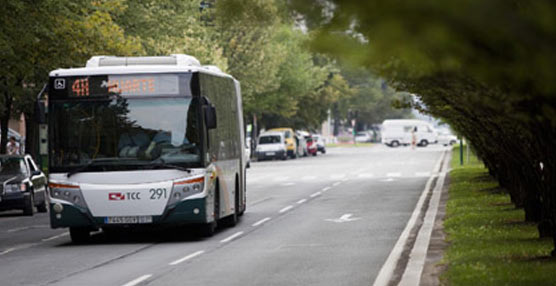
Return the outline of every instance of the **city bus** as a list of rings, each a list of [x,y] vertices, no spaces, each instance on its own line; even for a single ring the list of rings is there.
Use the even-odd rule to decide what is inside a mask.
[[[159,57],[130,57],[96,56],[91,58],[83,68],[58,69],[50,72],[47,101],[49,193],[50,220],[52,228],[68,228],[73,243],[82,243],[88,240],[92,231],[116,228],[155,228],[169,226],[195,225],[203,235],[211,236],[218,225],[234,226],[246,208],[246,196],[243,116],[239,82],[213,66],[202,66],[196,58],[186,55],[172,55]]]

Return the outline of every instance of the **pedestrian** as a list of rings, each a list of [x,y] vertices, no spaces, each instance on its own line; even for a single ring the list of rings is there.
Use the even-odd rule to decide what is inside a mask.
[[[416,133],[417,131],[417,127],[413,127],[415,128],[412,128],[411,133],[411,142],[412,150],[414,150],[417,143]]]
[[[16,141],[15,136],[14,138],[13,136],[9,138],[9,142],[7,143],[6,150],[8,155],[17,155],[20,153],[19,150],[19,145]]]

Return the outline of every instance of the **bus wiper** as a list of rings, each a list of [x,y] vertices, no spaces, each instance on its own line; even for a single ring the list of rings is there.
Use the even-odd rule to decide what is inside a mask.
[[[191,169],[184,167],[172,164],[165,162],[165,160],[159,157],[160,158],[158,158],[154,160],[149,163],[149,166],[158,167],[168,168],[175,169],[186,172],[191,173]]]
[[[68,171],[67,178],[68,178],[78,173],[82,172],[92,166],[98,165],[98,163],[101,163],[114,160],[114,158],[96,158],[98,159],[93,159],[86,163],[86,164],[79,167],[69,172]]]

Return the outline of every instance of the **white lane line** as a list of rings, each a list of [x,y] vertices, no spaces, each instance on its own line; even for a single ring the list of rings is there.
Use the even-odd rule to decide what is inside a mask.
[[[432,183],[434,177],[430,177],[427,181],[424,189],[421,194],[414,210],[404,229],[390,253],[387,259],[382,266],[372,286],[384,286],[389,285],[392,276],[404,249],[404,247],[409,237],[411,230],[415,225]],[[435,164],[434,170],[439,170],[442,162],[447,152],[443,152],[441,156]]]
[[[401,177],[401,173],[395,172],[391,173],[387,173],[386,177],[387,176],[388,177]]]
[[[322,189],[322,192],[325,192],[331,189],[331,187],[326,187]]]
[[[238,232],[220,241],[222,243],[226,243],[233,240],[234,239],[242,235],[244,233],[241,231],[239,232]]]
[[[292,182],[290,182],[281,184],[283,186],[292,186],[296,184]]]
[[[336,182],[332,185],[335,187],[341,184],[341,182]]]
[[[322,194],[323,193],[319,191],[319,192],[314,193],[309,196],[312,198],[313,198]]]
[[[205,251],[201,250],[186,256],[180,259],[174,261],[168,264],[172,266],[173,266],[181,263],[191,259],[200,255],[204,253],[204,252]]]
[[[294,207],[290,205],[286,207],[285,207],[279,211],[279,213],[283,213],[293,208]]]
[[[121,286],[134,286],[152,277],[152,274],[148,274],[146,275],[140,276],[140,277],[129,282]]]
[[[278,182],[281,182],[286,181],[290,178],[289,176],[286,176],[282,177],[276,178],[272,181]]]
[[[9,248],[1,252],[0,251],[0,256],[3,255],[4,255],[18,249],[19,248],[15,248],[16,247],[12,248]]]
[[[430,172],[416,172],[415,175],[417,177],[429,177],[431,175]]]
[[[58,235],[43,239],[41,240],[44,242],[57,239],[65,236],[69,235],[69,232],[65,232],[63,233]]]
[[[302,180],[312,180],[316,179],[316,176],[306,176],[302,177]]]
[[[364,174],[359,174],[358,177],[361,178],[370,178],[374,177],[374,174],[370,173],[362,173]]]
[[[272,219],[270,217],[266,217],[266,218],[260,220],[252,225],[254,227],[258,226]]]
[[[24,230],[32,228],[29,226],[25,226],[27,227],[20,227],[7,230],[6,232],[10,233],[15,232],[21,231]]]
[[[302,199],[298,201],[297,204],[302,204],[306,202],[308,200],[304,199]]]

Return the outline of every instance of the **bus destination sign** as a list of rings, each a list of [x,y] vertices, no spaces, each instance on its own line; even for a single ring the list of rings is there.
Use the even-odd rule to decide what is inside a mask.
[[[55,97],[64,97],[79,98],[98,97],[114,95],[127,96],[175,95],[179,95],[179,79],[178,75],[171,75],[163,74],[161,75],[125,75],[83,76],[51,79]]]

